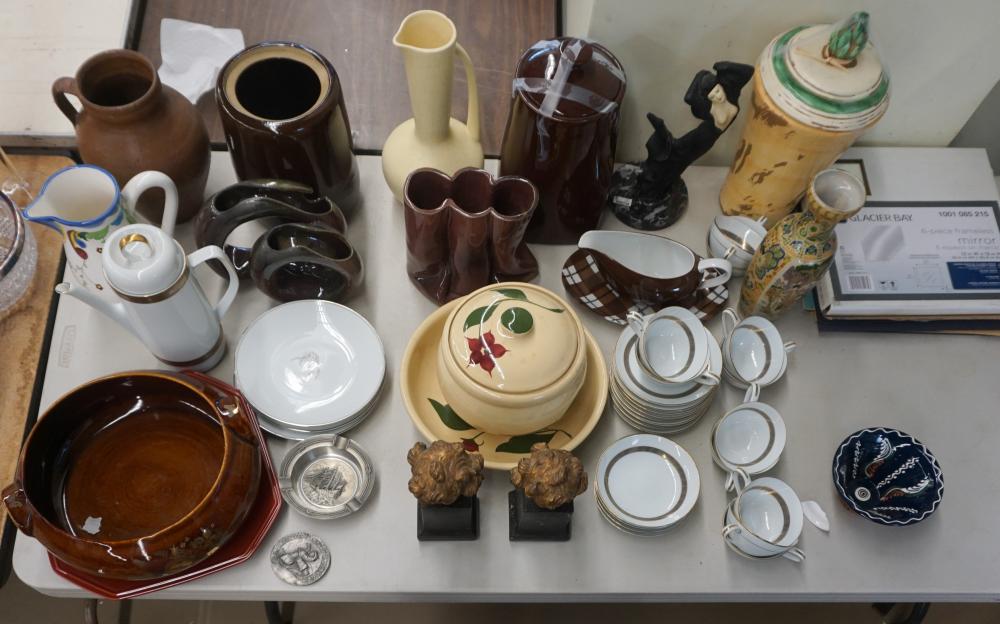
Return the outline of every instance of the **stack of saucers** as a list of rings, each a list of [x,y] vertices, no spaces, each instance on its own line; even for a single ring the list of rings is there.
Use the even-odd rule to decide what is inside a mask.
[[[668,439],[651,434],[637,434],[620,439],[607,448],[600,457],[595,480],[595,492],[599,510],[609,523],[626,533],[643,536],[652,536],[664,533],[681,521],[693,508],[698,498],[700,487],[700,477],[693,459],[682,447]]]
[[[717,390],[718,383],[704,383],[705,379],[701,378],[681,383],[666,382],[650,373],[639,359],[639,339],[634,329],[627,325],[619,338],[611,368],[610,392],[616,412],[629,425],[641,431],[658,434],[672,434],[680,432],[696,424],[709,408]],[[718,379],[723,367],[722,353],[718,343],[709,331],[699,324],[696,331],[704,333],[708,351],[708,363],[705,377]]]
[[[385,375],[385,358],[382,344],[372,325],[358,313],[342,305],[320,300],[302,300],[284,304],[271,309],[259,317],[244,331],[235,354],[234,382],[256,411],[261,428],[278,437],[301,440],[311,436],[340,434],[354,428],[371,413],[380,393]]]

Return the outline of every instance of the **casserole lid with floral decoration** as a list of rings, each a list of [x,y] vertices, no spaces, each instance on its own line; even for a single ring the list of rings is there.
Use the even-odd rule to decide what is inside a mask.
[[[449,350],[461,370],[476,383],[488,389],[508,393],[525,393],[547,387],[560,378],[572,366],[581,339],[579,326],[575,316],[558,296],[540,287],[521,283],[492,285],[470,294],[457,310],[445,332]]]

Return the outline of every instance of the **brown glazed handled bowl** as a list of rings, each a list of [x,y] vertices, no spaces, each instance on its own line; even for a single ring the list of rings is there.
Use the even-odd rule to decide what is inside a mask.
[[[440,304],[468,294],[491,283],[511,281],[529,281],[538,275],[538,263],[524,240],[526,230],[538,203],[538,191],[529,180],[514,176],[495,178],[484,169],[462,168],[451,177],[433,168],[421,168],[412,172],[403,184],[408,276],[422,293]]]
[[[111,579],[138,580],[159,578],[180,572],[201,562],[225,543],[242,524],[257,493],[262,467],[261,451],[249,420],[252,416],[238,392],[216,380],[192,372],[131,371],[101,378],[76,388],[56,401],[33,427],[20,454],[13,483],[3,490],[4,503],[17,528],[41,542],[55,557],[81,571]]]
[[[255,285],[267,295],[280,301],[290,301],[304,299],[321,299],[338,302],[346,299],[362,282],[364,275],[363,263],[360,256],[342,233],[318,224],[287,223],[275,226],[258,238],[252,250],[250,269]]]
[[[199,248],[208,245],[218,245],[230,259],[241,279],[250,275],[251,248],[227,243],[227,239],[240,225],[265,218],[271,218],[282,222],[305,223],[317,222],[343,233],[346,227],[346,220],[338,205],[328,197],[314,192],[311,187],[294,181],[273,179],[260,179],[239,182],[223,189],[206,200],[195,222],[195,237]],[[212,261],[208,264],[224,278],[226,274],[220,263]]]

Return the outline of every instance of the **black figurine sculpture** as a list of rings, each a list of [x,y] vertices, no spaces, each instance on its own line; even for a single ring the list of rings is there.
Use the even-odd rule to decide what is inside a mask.
[[[674,223],[682,214],[688,203],[687,187],[680,176],[684,170],[708,151],[731,124],[739,112],[738,101],[741,90],[752,78],[754,67],[745,64],[724,61],[713,64],[714,72],[702,70],[695,75],[684,97],[694,116],[702,121],[698,126],[679,138],[675,138],[661,119],[652,113],[646,113],[654,131],[646,143],[648,156],[644,162],[627,164],[618,168],[614,175],[608,201],[611,210],[620,220],[631,227],[644,230],[662,229]]]

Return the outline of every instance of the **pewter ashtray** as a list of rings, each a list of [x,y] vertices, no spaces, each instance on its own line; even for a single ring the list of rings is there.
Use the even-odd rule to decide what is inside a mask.
[[[318,435],[301,441],[289,450],[282,461],[279,477],[283,498],[295,509],[306,516],[323,519],[341,518],[355,512],[363,506],[374,488],[375,476],[371,462],[366,452],[355,442],[345,437],[334,435]]]

